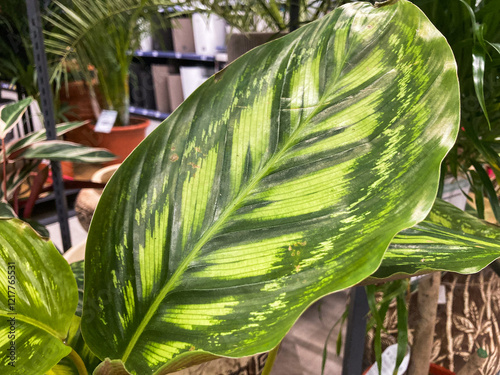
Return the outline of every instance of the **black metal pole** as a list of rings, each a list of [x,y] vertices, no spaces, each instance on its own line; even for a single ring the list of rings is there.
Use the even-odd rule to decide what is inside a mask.
[[[351,288],[351,299],[349,307],[348,323],[345,342],[343,362],[342,375],[361,375],[363,370],[362,365],[363,360],[367,321],[366,320],[369,309],[365,288],[361,286]]]
[[[26,0],[27,9],[31,42],[32,42],[39,90],[41,101],[41,108],[44,120],[44,124],[48,140],[56,140],[56,135],[55,122],[52,93],[50,86],[47,61],[44,45],[43,34],[39,4],[38,0]],[[58,219],[60,226],[64,252],[71,247],[71,242],[67,209],[67,204],[65,196],[60,163],[52,161],[51,165],[56,207]]]
[[[297,29],[299,25],[300,9],[300,0],[290,0],[290,22],[289,31],[291,32]]]

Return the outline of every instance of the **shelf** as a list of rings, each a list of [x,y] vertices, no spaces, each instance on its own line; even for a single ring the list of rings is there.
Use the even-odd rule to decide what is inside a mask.
[[[3,89],[7,90],[16,91],[17,88],[16,85],[13,85],[9,83],[3,82],[0,83],[0,88]]]
[[[134,56],[152,58],[163,58],[181,60],[200,61],[211,62],[215,62],[215,57],[207,55],[198,55],[195,53],[183,53],[171,51],[147,51],[137,50],[134,52]]]
[[[129,111],[132,114],[144,116],[155,119],[162,120],[166,119],[169,115],[169,113],[164,113],[156,110],[146,109],[138,107],[130,106]]]

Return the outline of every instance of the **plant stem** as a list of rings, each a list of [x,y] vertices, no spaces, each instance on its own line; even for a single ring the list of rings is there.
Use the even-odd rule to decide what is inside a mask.
[[[441,272],[436,272],[419,280],[418,291],[417,306],[418,317],[415,329],[412,349],[408,371],[408,375],[427,375],[432,351],[434,335],[434,331],[436,320],[439,290],[441,279]]]
[[[1,143],[3,159],[3,178],[2,183],[3,197],[3,201],[7,202],[7,174],[6,170],[7,164],[7,157],[5,144],[5,140],[2,136],[1,141]]]
[[[268,353],[268,357],[261,375],[270,375],[272,369],[281,343],[280,343]]]
[[[68,356],[69,358],[73,363],[77,369],[79,375],[88,375],[88,373],[85,365],[83,361],[76,351],[73,348],[71,352]]]

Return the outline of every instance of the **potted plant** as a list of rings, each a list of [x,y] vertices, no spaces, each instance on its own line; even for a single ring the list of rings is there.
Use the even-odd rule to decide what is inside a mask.
[[[16,217],[19,213],[21,189],[25,185],[30,188],[27,192],[27,205],[24,209],[24,217],[29,218],[31,210],[42,189],[44,184],[49,176],[49,166],[42,160],[50,160],[89,163],[104,162],[112,160],[116,157],[105,149],[92,148],[64,141],[46,141],[44,129],[7,142],[6,137],[21,119],[33,99],[29,97],[23,100],[9,104],[0,107],[0,136],[1,144],[0,151],[1,155],[0,166],[1,170],[0,177],[1,188],[0,193],[0,217]],[[62,135],[85,124],[80,122],[57,124],[56,129],[58,135]],[[33,175],[35,181],[29,187],[27,183]]]
[[[68,6],[59,1],[54,1],[55,9],[49,13],[46,20],[54,29],[47,33],[46,47],[48,52],[55,56],[61,66],[75,60],[84,75],[93,98],[98,98],[102,109],[117,111],[116,121],[110,133],[94,133],[94,125],[87,125],[86,133],[77,135],[81,142],[109,149],[119,157],[117,161],[122,161],[145,136],[145,131],[149,123],[148,119],[129,116],[129,75],[130,65],[134,57],[131,52],[138,48],[142,35],[145,31],[140,20],[153,18],[158,5],[171,5],[168,1],[160,2],[147,0],[127,1],[108,1],[102,0],[89,3],[83,0],[75,0]],[[88,69],[95,69],[96,80]]]
[[[460,103],[456,67],[450,46],[418,8],[404,0],[392,5],[374,7],[367,3],[350,3],[293,33],[251,51],[208,80],[127,158],[110,180],[96,209],[87,241],[81,318],[78,309],[78,287],[69,267],[52,247],[14,219],[0,221],[0,254],[2,278],[16,285],[16,304],[0,298],[1,313],[16,312],[12,325],[15,338],[1,346],[9,354],[8,373],[42,373],[63,368],[81,374],[94,370],[94,374],[163,374],[219,357],[239,357],[274,350],[302,311],[321,296],[366,281],[444,269],[459,272],[475,272],[499,257],[500,231],[436,199],[441,161],[452,146],[458,131]],[[73,266],[81,283],[83,264]],[[14,243],[18,244],[14,252],[3,251]],[[44,289],[42,281],[49,279],[52,287]]]

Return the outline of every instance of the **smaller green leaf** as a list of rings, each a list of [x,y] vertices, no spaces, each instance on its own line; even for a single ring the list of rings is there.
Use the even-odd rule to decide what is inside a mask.
[[[98,148],[93,148],[66,141],[48,141],[32,145],[22,152],[21,157],[27,159],[46,159],[58,161],[66,161],[90,163],[99,163],[114,160],[116,157],[106,149]]]
[[[473,160],[472,163],[485,189],[494,214],[496,220],[500,223],[500,206],[496,192],[494,187],[487,173],[483,168],[477,161]]]
[[[74,365],[69,358],[65,357],[60,362],[47,372],[46,371],[45,375],[80,375],[77,368]]]
[[[70,265],[76,280],[78,289],[79,299],[77,308],[76,313],[77,316],[81,317],[83,302],[84,280],[84,262],[83,260],[81,261],[75,262],[71,264]]]
[[[5,219],[16,218],[17,216],[14,210],[10,204],[6,202],[2,201],[0,201],[0,219]]]
[[[31,133],[24,137],[13,141],[6,145],[7,152],[7,156],[11,155],[15,152],[21,150],[21,149],[38,142],[45,141],[46,139],[46,132],[44,129]],[[56,125],[56,133],[58,137],[72,130],[80,127],[87,122],[70,122]]]
[[[470,185],[473,190],[474,194],[475,205],[478,218],[484,220],[485,216],[484,199],[483,191],[484,187],[482,183],[478,173],[472,170],[469,172],[472,178],[473,184]]]
[[[422,222],[397,234],[385,254],[380,267],[371,277],[376,279],[386,278],[396,274],[414,275],[437,271],[448,271],[466,274],[478,272],[496,259],[500,257],[500,228],[491,224],[482,221],[441,200],[437,199],[428,217]]]
[[[342,315],[335,323],[330,329],[325,341],[323,349],[322,360],[321,375],[324,375],[324,371],[325,369],[328,351],[328,345],[330,337],[335,328],[340,324],[340,328],[339,333],[337,337],[336,344],[336,355],[340,355],[342,344],[342,328],[344,323],[347,318],[349,310],[349,306],[347,304]]]
[[[500,157],[498,153],[488,144],[479,139],[476,130],[473,126],[465,126],[465,133],[467,137],[474,145],[481,154],[491,166],[497,170],[500,170]]]
[[[477,98],[485,116],[489,126],[491,129],[491,126],[488,114],[484,97],[484,79],[485,61],[485,57],[486,53],[483,47],[476,44],[473,48],[473,55],[472,53],[473,61],[472,67],[473,69],[473,76],[474,86]]]
[[[46,238],[47,240],[50,236],[50,234],[47,228],[46,227],[35,220],[31,219],[23,219],[23,221],[27,222],[40,236]]]
[[[20,119],[31,103],[33,99],[30,97],[27,98],[14,103],[8,104],[0,108],[0,138],[4,139],[7,134],[17,123]]]
[[[500,43],[492,43],[487,41],[488,44],[491,45],[500,55]]]
[[[397,305],[397,325],[398,329],[397,344],[397,353],[396,364],[394,372],[394,375],[397,375],[400,366],[403,361],[407,351],[408,339],[408,313],[404,294],[400,294],[396,297]]]
[[[20,161],[16,161],[17,165],[13,168],[11,173],[8,173],[7,180],[7,195],[6,199],[11,200],[16,190],[29,176],[32,171],[36,170],[39,164],[39,160],[22,160]]]
[[[377,366],[380,375],[382,368],[382,352],[381,335],[381,331],[383,327],[383,319],[377,306],[375,295],[376,297],[377,287],[374,285],[369,285],[365,287],[369,307],[372,318],[375,320],[375,332],[373,344]]]

